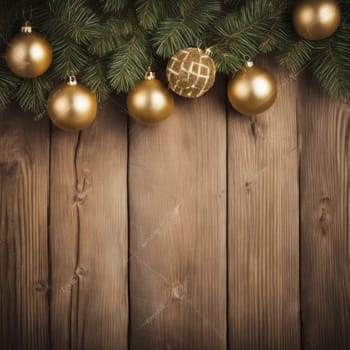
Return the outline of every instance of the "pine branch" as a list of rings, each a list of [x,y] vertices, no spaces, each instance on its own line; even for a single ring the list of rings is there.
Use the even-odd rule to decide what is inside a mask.
[[[16,21],[10,20],[11,19],[15,17],[15,11],[12,7],[6,8],[4,4],[1,4],[0,13],[3,15],[0,15],[0,48],[1,50],[5,50],[7,44],[10,37],[14,32],[16,24]],[[18,28],[18,33],[20,30],[20,28]],[[5,12],[7,16],[4,16]]]
[[[218,22],[214,29],[211,39],[215,53],[214,57],[219,71],[227,72],[239,70],[246,56],[253,58],[258,54],[261,49],[265,51],[270,51],[277,45],[278,36],[283,35],[283,32],[277,33],[281,28],[279,24],[281,17],[286,10],[287,5],[287,1],[255,0],[249,1],[237,11],[228,15]],[[232,62],[223,59],[226,57],[231,57],[235,56],[239,59]],[[272,34],[271,28],[275,26],[278,30]]]
[[[88,61],[88,54],[86,50],[82,47],[80,47],[75,43],[71,40],[62,38],[51,41],[53,49],[53,59],[54,65],[52,66],[52,70],[55,76],[65,79],[70,75],[79,73],[86,65]]]
[[[85,85],[92,90],[92,92],[96,94],[96,97],[99,102],[106,100],[111,92],[111,90],[107,82],[106,75],[104,70],[107,65],[106,59],[97,58],[95,59],[91,59],[89,63],[83,71],[81,77],[81,82]]]
[[[330,95],[336,97],[343,99],[350,99],[350,48],[349,44],[350,24],[350,9],[348,0],[341,0],[339,3],[341,7],[342,21],[338,29],[330,38],[317,42],[312,58],[311,65],[311,69],[314,74],[321,84]]]
[[[99,20],[96,14],[91,9],[86,6],[86,0],[50,0],[48,6],[48,18],[43,24],[43,30],[51,36],[62,38],[67,38],[72,40],[78,44],[87,43],[97,36],[100,32],[99,27]]]
[[[195,1],[183,2],[181,7],[179,4],[179,16],[175,18],[168,18],[161,22],[158,27],[153,39],[153,43],[156,50],[156,53],[164,58],[169,58],[177,51],[182,48],[193,46],[198,46],[202,41],[202,36],[205,30],[212,24],[219,14],[221,9],[220,2],[211,0],[205,0],[201,1]]]
[[[281,42],[282,43],[286,41],[288,37],[286,25],[284,21],[279,17],[274,19],[274,21],[270,28],[265,32],[262,38],[258,48],[259,52],[266,53],[270,52],[279,47]]]
[[[17,86],[19,79],[16,77],[9,71],[3,58],[1,58],[0,63],[0,75],[1,79],[0,80],[0,110],[4,110],[8,105],[9,104]]]
[[[105,13],[116,13],[120,10],[126,7],[128,3],[128,0],[100,0],[100,1],[102,4],[102,8]]]
[[[348,31],[343,29],[338,31],[333,37],[327,40],[320,42],[316,48],[311,65],[311,68],[316,77],[331,96],[346,99],[350,99],[350,63],[349,59],[350,55],[350,47],[348,44]]]
[[[169,2],[162,0],[136,0],[135,8],[138,20],[140,27],[141,27],[147,30],[151,30],[156,28],[157,24],[161,21],[167,16],[173,15],[176,11],[176,7],[174,6],[174,2]]]
[[[284,39],[283,43],[280,47],[280,49],[277,54],[277,57],[281,65],[284,66],[292,72],[296,73],[302,69],[305,65],[309,63],[312,57],[314,45],[311,41],[304,40],[299,38],[292,34],[292,36]]]
[[[108,67],[108,80],[113,90],[117,92],[126,92],[139,80],[143,78],[148,66],[150,63],[149,57],[147,55],[147,46],[144,34],[137,28],[129,40],[119,47],[117,51],[111,55]]]
[[[124,38],[131,34],[133,29],[133,24],[130,19],[131,15],[130,11],[126,11],[128,12],[124,12],[119,16],[115,16],[108,18],[105,22],[100,25],[100,31],[92,41],[88,51],[101,57],[106,55],[111,52],[116,50],[121,44]]]
[[[37,113],[41,111],[45,108],[48,93],[52,88],[52,79],[43,76],[33,79],[22,79],[19,85],[14,98],[18,101],[19,105],[23,111],[27,111]]]
[[[243,59],[241,57],[237,57],[236,55],[229,52],[228,51],[228,50],[221,46],[216,46],[213,50],[211,55],[215,63],[216,69],[219,72],[225,72],[228,74],[231,72],[235,72],[239,70],[242,66]]]
[[[294,0],[176,0],[172,1],[158,0],[100,0],[101,11],[91,9],[85,0],[23,0],[13,1],[5,0],[0,3],[0,49],[4,51],[8,41],[14,34],[19,32],[22,24],[22,9],[28,9],[33,5],[33,15],[31,19],[34,30],[42,33],[53,47],[53,65],[43,76],[36,79],[21,80],[13,76],[1,57],[0,64],[0,108],[5,108],[13,95],[23,109],[37,111],[42,108],[54,77],[64,79],[73,73],[81,76],[81,81],[95,92],[99,100],[106,99],[112,90],[117,92],[128,91],[138,80],[142,79],[148,66],[152,63],[164,68],[166,59],[180,49],[191,46],[211,47],[214,60],[218,71],[229,73],[240,69],[246,57],[275,50],[280,63],[295,73],[310,64],[315,75],[331,95],[343,98],[350,98],[350,49],[348,43],[350,39],[350,8],[347,0],[339,0],[342,13],[342,23],[338,31],[329,39],[317,42],[311,42],[299,38],[293,30],[291,16]],[[155,52],[151,53],[151,46]]]

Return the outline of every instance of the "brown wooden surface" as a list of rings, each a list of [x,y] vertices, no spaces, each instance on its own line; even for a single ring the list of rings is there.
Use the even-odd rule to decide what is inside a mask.
[[[126,119],[118,107],[111,101],[100,105],[96,122],[88,130],[78,133],[65,133],[56,128],[52,128],[51,169],[50,242],[52,295],[50,300],[51,310],[51,327],[52,349],[126,349],[127,339],[128,306],[127,293],[127,194],[126,186],[127,162],[127,146]]]
[[[301,227],[301,251],[302,293],[301,298],[303,313],[303,341],[305,350],[326,350],[330,349],[343,350],[350,349],[350,274],[349,207],[349,151],[350,105],[330,98],[318,87],[316,82],[309,75],[305,75],[300,83],[300,97],[298,107],[298,117],[301,143],[300,162]]]
[[[145,127],[133,122],[129,136],[129,176],[130,260],[131,349],[226,349],[226,148],[225,83],[221,77],[215,87],[207,96],[194,100],[176,99],[176,107],[173,116],[157,128]]]
[[[278,80],[278,99],[275,104],[268,112],[255,118],[247,118],[230,109],[228,123],[228,244],[229,294],[229,348],[238,350],[247,349],[271,350],[286,349],[294,350],[299,348],[299,266],[298,193],[297,130],[296,123],[296,83],[284,72],[265,60],[260,64],[274,73]]]
[[[27,113],[19,112],[17,108],[13,107],[0,114],[0,349],[9,350],[25,349],[32,350],[40,350],[47,349],[49,342],[49,331],[48,320],[49,312],[47,291],[48,287],[48,259],[47,218],[48,193],[49,153],[49,143],[48,132],[49,124],[47,120],[35,121],[33,115]]]
[[[350,349],[349,192],[349,135],[350,105],[327,97],[310,75],[301,75],[297,81],[269,60],[262,60],[261,64],[274,72],[279,84],[278,102],[265,115],[255,118],[244,118],[225,105],[225,80],[219,76],[213,90],[203,98],[191,100],[176,97],[176,108],[172,117],[158,127],[148,128],[128,121],[119,100],[113,99],[100,105],[97,122],[91,128],[78,134],[64,133],[50,126],[47,118],[35,122],[33,115],[20,112],[15,106],[0,114],[0,350],[152,349],[317,350],[346,350]]]

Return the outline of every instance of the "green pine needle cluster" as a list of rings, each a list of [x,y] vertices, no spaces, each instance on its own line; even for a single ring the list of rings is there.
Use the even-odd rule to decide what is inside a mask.
[[[291,18],[295,0],[132,0],[23,0],[15,1],[3,0],[0,5],[0,49],[3,54],[0,60],[0,109],[5,109],[14,99],[24,111],[40,112],[45,109],[46,99],[53,86],[73,74],[96,94],[99,101],[106,100],[111,93],[126,92],[143,77],[149,66],[154,68],[164,67],[168,59],[181,48],[192,47],[210,48],[218,71],[229,74],[240,69],[247,58],[253,59],[257,54],[272,52],[283,66],[295,73],[308,66],[330,95],[344,99],[350,99],[350,8],[348,0],[339,0],[342,11],[342,21],[340,27],[332,37],[319,41],[308,41],[301,38],[294,32]],[[43,34],[53,47],[53,64],[43,76],[33,79],[22,79],[13,75],[6,66],[4,54],[8,42],[19,30],[25,19],[30,21],[34,30]]]

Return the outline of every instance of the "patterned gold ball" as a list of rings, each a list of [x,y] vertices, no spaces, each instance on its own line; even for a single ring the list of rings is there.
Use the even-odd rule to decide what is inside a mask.
[[[215,63],[209,55],[209,50],[202,50],[198,48],[188,48],[177,51],[168,62],[166,72],[169,84],[169,88],[177,94],[184,97],[195,98],[203,95],[212,87],[215,81],[215,76],[216,72]]]
[[[70,81],[59,86],[50,94],[47,103],[47,108],[49,116],[52,122],[59,128],[66,131],[78,131],[86,128],[92,124],[96,116],[97,110],[97,103],[95,95],[88,89],[82,85],[76,82],[75,78],[70,77]]]
[[[39,76],[46,72],[52,61],[52,50],[50,45],[43,36],[38,33],[32,32],[30,26],[24,26],[21,33],[17,34],[8,44],[5,54],[6,61],[9,68],[16,76],[24,78],[34,78]]]
[[[295,29],[301,37],[310,40],[319,40],[324,39],[332,35],[337,29],[340,23],[341,13],[339,6],[335,0],[303,0],[298,2],[294,9],[293,16],[293,21]]]
[[[158,124],[170,116],[174,108],[174,101],[173,97],[166,87],[165,88],[161,81],[155,78],[155,74],[151,72],[146,74],[145,79],[136,84],[132,90],[128,93],[127,100],[127,106],[129,114],[136,120],[146,125],[153,125]]]
[[[253,62],[249,61],[245,65],[229,82],[227,90],[227,95],[230,103],[236,110],[245,115],[254,115],[259,114],[271,107],[275,100],[277,95],[277,89],[276,82],[273,76],[264,69],[254,66]]]

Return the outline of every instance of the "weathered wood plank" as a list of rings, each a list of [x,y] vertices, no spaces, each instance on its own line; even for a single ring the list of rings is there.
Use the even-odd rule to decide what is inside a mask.
[[[51,217],[50,244],[52,275],[51,325],[52,349],[126,349],[127,345],[128,304],[127,295],[127,251],[128,247],[127,232],[127,141],[126,118],[112,100],[100,105],[96,122],[86,131],[70,134],[52,128],[51,175]]]
[[[345,104],[330,98],[319,88],[319,83],[313,80],[309,75],[305,75],[301,81],[298,108],[298,117],[301,143],[300,172],[301,214],[301,257],[303,328],[303,350],[325,350],[331,349],[344,350],[350,348],[350,274],[349,255],[350,251],[349,238],[349,172],[350,160],[349,156],[350,144],[349,134],[350,126],[350,109],[349,104]]]
[[[47,349],[49,341],[48,322],[49,309],[48,304],[48,284],[47,219],[49,156],[49,125],[47,120],[34,121],[34,116],[30,114],[21,112],[14,106],[0,114],[0,263],[0,348],[4,350],[15,350],[19,349],[36,350]]]
[[[129,137],[129,175],[130,257],[131,349],[226,349],[226,125],[224,80],[219,78],[214,89],[204,97],[193,100],[176,98],[174,115],[157,127],[145,127],[132,122]]]
[[[229,234],[228,238],[229,288],[229,348],[240,350],[264,350],[299,349],[300,340],[299,331],[299,266],[298,194],[297,128],[296,123],[296,82],[273,63],[266,59],[258,62],[274,73],[278,83],[278,97],[274,106],[264,114],[256,117],[244,117],[229,108],[228,133],[228,222]]]

